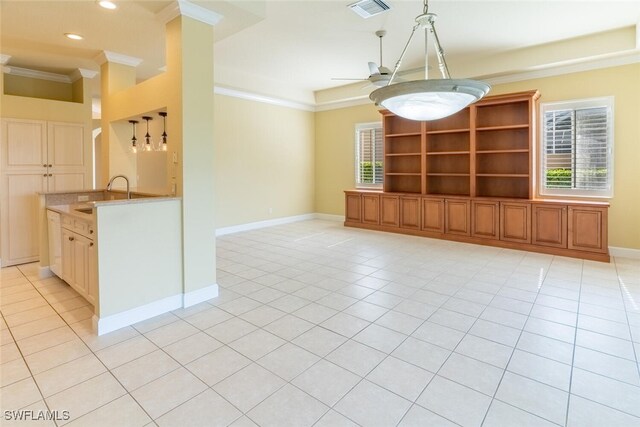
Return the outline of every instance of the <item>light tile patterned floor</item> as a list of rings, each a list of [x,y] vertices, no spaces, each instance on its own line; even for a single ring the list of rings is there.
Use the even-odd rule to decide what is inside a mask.
[[[471,426],[640,426],[640,260],[619,259],[607,264],[516,251],[344,228],[338,222],[308,221],[222,237],[217,242],[219,297],[190,308],[174,311],[98,338],[91,332],[91,311],[84,300],[57,278],[38,280],[35,264],[1,269],[1,409],[68,410],[71,415],[70,426],[226,426],[445,426],[456,425]],[[2,425],[24,425],[3,420]]]

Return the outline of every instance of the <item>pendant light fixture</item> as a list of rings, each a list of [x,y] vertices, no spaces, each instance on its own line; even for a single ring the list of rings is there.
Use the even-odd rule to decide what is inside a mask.
[[[161,112],[157,113],[163,118],[163,132],[161,136],[160,150],[163,151],[167,151],[167,136],[168,136],[166,132],[166,122],[167,112]]]
[[[149,121],[154,119],[152,117],[148,116],[143,116],[142,119],[146,121],[146,129],[145,142],[144,151],[152,151],[151,141],[151,137],[149,133]]]
[[[132,124],[132,133],[131,144],[132,142],[131,148],[131,152],[133,153],[137,153],[137,147],[136,142],[137,144],[136,131],[136,124],[139,122],[135,120],[128,120],[130,121],[128,122]]]
[[[423,13],[415,19],[416,23],[396,65],[388,85],[375,90],[370,94],[370,98],[375,104],[384,108],[399,116],[412,120],[428,121],[438,119],[452,115],[485,96],[490,91],[490,85],[484,82],[470,79],[451,79],[442,48],[439,41],[434,25],[437,15],[428,11],[428,0],[424,0]],[[425,79],[394,84],[393,81],[410,44],[418,28],[425,29]],[[442,79],[428,79],[428,43],[429,33],[432,37]]]

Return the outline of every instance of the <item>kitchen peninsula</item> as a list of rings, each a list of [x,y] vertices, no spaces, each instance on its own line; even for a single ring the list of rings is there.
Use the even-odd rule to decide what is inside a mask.
[[[64,280],[95,307],[93,322],[97,334],[101,335],[128,325],[183,306],[184,302],[183,284],[181,208],[182,200],[178,197],[161,197],[132,191],[130,200],[122,191],[95,190],[88,191],[44,193],[40,195],[39,207],[40,225],[40,276],[55,274]]]

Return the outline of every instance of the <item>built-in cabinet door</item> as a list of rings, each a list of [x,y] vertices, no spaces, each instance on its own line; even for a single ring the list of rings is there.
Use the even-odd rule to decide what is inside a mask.
[[[557,205],[533,204],[532,209],[532,243],[537,245],[563,248],[567,248],[567,207],[564,205]]]
[[[394,196],[380,195],[380,224],[388,226],[397,227],[399,226],[399,196]]]
[[[83,124],[69,123],[49,122],[47,125],[47,153],[50,177],[49,184],[49,191],[66,191],[84,189],[87,182],[85,159],[84,128]]]
[[[74,238],[73,255],[73,284],[80,293],[84,295],[88,294],[89,274],[89,265],[90,257],[89,253],[90,245],[93,245],[93,242],[85,237],[75,234]]]
[[[39,254],[39,239],[38,228],[39,218],[38,205],[39,201],[37,193],[46,191],[44,174],[39,172],[19,171],[13,170],[2,174],[2,189],[0,197],[0,219],[2,238],[1,252],[2,258],[2,265],[6,266],[37,261]]]
[[[422,230],[427,231],[442,233],[444,232],[444,199],[436,198],[422,198]]]
[[[345,220],[348,222],[361,222],[361,195],[358,193],[347,193],[345,200]]]
[[[499,219],[500,213],[499,202],[473,201],[471,206],[472,212],[472,236],[476,237],[494,239],[499,239],[500,222]]]
[[[75,234],[68,230],[63,227],[61,231],[62,245],[62,279],[66,281],[67,283],[72,284],[74,280],[74,273],[73,252],[74,246]]]
[[[47,168],[47,144],[46,135],[47,126],[45,121],[7,119],[2,121],[2,135],[1,168],[4,173],[13,170],[37,170],[44,174]]]
[[[451,234],[470,235],[470,205],[469,200],[445,199],[445,232]]]
[[[568,209],[568,248],[586,251],[607,253],[607,231],[603,224],[606,224],[606,218],[607,212],[606,208],[588,207],[570,207]]]
[[[98,299],[98,289],[97,266],[97,252],[96,247],[94,242],[90,242],[89,247],[88,254],[89,258],[88,267],[88,274],[87,299],[90,303],[96,306]]]
[[[402,196],[400,199],[400,227],[405,228],[420,230],[420,197],[406,196]]]
[[[527,203],[503,202],[500,205],[500,240],[522,243],[531,243],[531,205]]]
[[[379,224],[379,205],[380,203],[378,194],[362,194],[362,222],[372,224]]]

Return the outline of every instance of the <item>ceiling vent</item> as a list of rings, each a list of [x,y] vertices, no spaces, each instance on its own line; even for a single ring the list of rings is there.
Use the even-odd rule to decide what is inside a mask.
[[[390,6],[381,0],[361,0],[357,2],[349,5],[348,7],[364,19],[374,16],[390,9]]]

